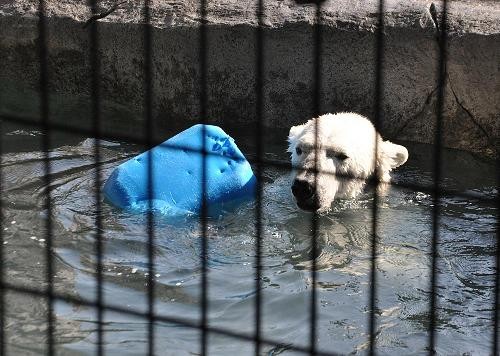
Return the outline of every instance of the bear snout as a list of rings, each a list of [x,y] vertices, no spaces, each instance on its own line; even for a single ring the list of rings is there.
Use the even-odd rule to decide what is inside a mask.
[[[297,179],[295,179],[292,186],[292,192],[295,197],[299,200],[303,201],[308,200],[312,198],[314,194],[314,189],[312,185],[308,182],[303,180]]]
[[[310,211],[317,211],[320,207],[318,199],[315,188],[312,184],[307,181],[299,179],[295,179],[292,186],[292,192],[295,198],[298,207],[303,210]]]

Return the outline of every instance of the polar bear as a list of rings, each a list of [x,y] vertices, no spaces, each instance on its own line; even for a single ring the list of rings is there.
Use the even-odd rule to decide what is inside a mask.
[[[335,114],[327,114],[310,120],[305,124],[291,127],[288,138],[288,150],[291,154],[291,161],[293,170],[291,190],[298,207],[304,210],[323,212],[329,210],[335,198],[354,198],[362,191],[368,179],[377,173],[378,180],[383,185],[390,181],[390,171],[406,162],[408,158],[408,152],[405,147],[383,140],[370,121],[365,117],[355,113],[342,112]],[[376,149],[378,154],[374,160]]]

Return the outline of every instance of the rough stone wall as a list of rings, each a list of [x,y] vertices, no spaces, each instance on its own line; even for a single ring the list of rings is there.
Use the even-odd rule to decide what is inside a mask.
[[[448,76],[447,80],[443,138],[444,146],[464,149],[492,156],[498,155],[500,130],[500,3],[493,1],[452,1],[449,7]],[[439,54],[435,24],[430,14],[430,2],[418,0],[406,1],[386,1],[383,112],[382,132],[388,138],[430,143],[434,137],[438,58]],[[314,34],[315,8],[309,5],[297,5],[293,0],[269,1],[265,2],[264,37],[264,104],[265,124],[270,127],[287,127],[307,120],[313,113]],[[324,2],[322,14],[322,71],[321,112],[350,110],[373,116],[376,41],[377,1],[330,1]],[[255,121],[255,51],[256,1],[208,0],[207,19],[207,70],[208,120],[222,125],[249,124]],[[154,0],[151,8],[154,109],[153,116],[157,126],[187,126],[200,120],[199,2],[192,0]],[[143,79],[144,69],[142,10],[138,2],[130,0],[120,5],[117,10],[99,21],[102,101],[108,112],[117,112],[103,118],[103,127],[111,134],[117,132],[137,133],[142,130],[144,96]],[[53,120],[91,128],[90,104],[89,27],[82,26],[92,15],[83,1],[55,0],[47,2],[49,73]],[[0,62],[3,69],[0,75],[0,114],[38,117],[37,89],[39,74],[38,53],[37,0],[0,0]],[[100,1],[103,12],[114,4],[110,1]]]

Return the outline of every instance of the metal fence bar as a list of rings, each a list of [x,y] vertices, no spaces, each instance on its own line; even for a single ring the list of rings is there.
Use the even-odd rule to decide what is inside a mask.
[[[315,211],[312,215],[311,253],[311,286],[310,309],[310,325],[309,352],[312,356],[317,354],[317,262],[317,256],[318,252],[317,239],[319,224],[319,214]],[[322,33],[322,16],[321,18],[322,1],[317,1],[315,9],[315,20],[313,28],[314,43],[313,54],[314,61],[313,64],[313,117],[319,117],[321,110],[321,88],[322,84],[321,77]],[[318,148],[319,123],[316,119],[314,130],[315,134],[314,147],[314,189],[316,190],[318,186]],[[317,199],[317,194],[315,193],[315,199]]]
[[[263,118],[264,120],[263,112],[264,100],[263,95],[264,77],[264,35],[263,31],[264,11],[264,0],[258,0],[256,14],[258,23],[256,28],[255,39],[255,56],[256,76],[255,81],[256,103],[256,118],[257,122],[255,135],[256,149],[255,173],[257,181],[255,199],[256,199],[255,232],[256,233],[255,246],[256,257],[255,258],[255,287],[256,291],[255,300],[255,355],[258,356],[261,354],[262,319],[261,321],[262,301],[261,285],[262,273],[262,241],[263,237],[262,214],[262,204],[263,186],[262,182],[263,174],[263,137],[265,137]]]
[[[492,355],[497,355],[500,353],[499,344],[499,337],[498,333],[499,329],[500,317],[499,313],[500,301],[500,157],[496,159],[497,194],[496,197],[496,248],[495,271],[495,285],[493,303],[494,301],[493,310],[493,316],[492,349]]]
[[[2,164],[3,158],[3,124],[0,119],[0,356],[6,355],[6,340],[7,342],[6,333],[6,300],[5,296],[6,292],[4,285],[6,270],[4,260],[4,228],[3,202],[2,198],[3,194],[2,192],[3,188],[3,168]]]
[[[454,197],[479,201],[491,202],[494,198],[479,195],[473,192],[466,192],[442,187],[440,193],[442,197]],[[93,130],[68,126],[63,124],[53,123],[49,123],[49,129],[54,130],[89,136],[93,136]],[[146,140],[127,135],[114,135],[106,134],[101,132],[101,140],[120,141],[140,145],[147,145]],[[390,181],[389,185],[412,190],[419,191],[425,193],[432,194],[434,190],[433,185],[427,185]],[[290,164],[292,163],[270,159],[263,157],[262,161],[263,167],[272,167],[290,170],[296,168],[301,168]],[[2,115],[2,120],[9,122],[15,122],[27,125],[41,126],[39,121],[25,117],[8,115]],[[164,144],[159,141],[153,140],[152,145],[161,144],[163,148],[181,149],[190,152],[194,152],[201,153],[201,150],[193,149],[189,147],[182,147]],[[359,179],[366,180],[365,178],[339,173],[335,173],[337,177],[353,179]],[[377,183],[377,178],[373,177],[368,183],[373,184]],[[255,159],[249,158],[248,161],[253,164],[257,163]],[[333,174],[333,173],[321,172],[324,174]],[[207,156],[213,153],[207,152]]]
[[[97,288],[96,292],[97,314],[97,348],[96,352],[98,356],[104,355],[103,347],[104,343],[103,318],[104,314],[103,305],[103,238],[102,234],[103,228],[102,218],[101,187],[101,167],[99,163],[101,159],[100,144],[100,122],[101,118],[100,113],[100,85],[99,81],[100,75],[99,45],[98,30],[98,21],[93,21],[90,26],[90,44],[91,84],[92,116],[94,147],[95,174],[94,178],[95,196],[95,204],[96,214],[95,218],[96,270],[96,278]],[[89,4],[92,15],[98,14],[97,4],[97,0],[90,0]]]
[[[434,354],[436,345],[436,322],[437,294],[436,292],[438,280],[437,266],[439,238],[440,208],[441,185],[442,137],[442,126],[445,95],[447,51],[447,0],[443,0],[440,28],[437,28],[438,34],[439,53],[438,68],[438,85],[436,115],[436,122],[434,142],[434,165],[433,169],[434,181],[432,221],[431,265],[430,291],[429,338],[428,350],[429,354]]]
[[[208,347],[208,267],[208,248],[209,248],[207,232],[208,228],[207,213],[207,198],[206,194],[207,188],[207,184],[206,180],[207,174],[207,167],[206,160],[207,156],[206,141],[206,129],[204,125],[201,133],[202,145],[202,183],[201,181],[202,196],[201,217],[200,215],[202,244],[201,253],[201,302],[200,306],[201,310],[201,328],[200,351],[202,356],[207,355]],[[207,87],[208,71],[207,66],[208,62],[207,57],[207,29],[206,25],[207,17],[207,4],[206,0],[200,0],[200,10],[199,47],[200,73],[200,118],[203,125],[207,124]]]
[[[55,325],[53,313],[54,300],[53,293],[53,280],[54,270],[52,258],[52,217],[51,184],[50,143],[49,110],[48,63],[47,36],[46,11],[46,4],[44,0],[39,0],[38,7],[38,47],[40,78],[39,79],[41,127],[43,132],[42,143],[42,149],[44,153],[44,183],[46,187],[46,197],[45,201],[46,219],[46,250],[46,276],[47,286],[46,290],[47,306],[47,355],[54,355],[54,333]]]
[[[148,236],[147,249],[148,272],[147,281],[148,323],[147,338],[147,354],[151,356],[154,355],[154,320],[155,316],[154,307],[155,274],[154,261],[154,225],[153,202],[153,189],[154,185],[153,166],[153,159],[151,149],[153,145],[153,118],[152,111],[153,91],[152,80],[153,82],[152,69],[152,32],[151,25],[150,0],[144,0],[143,14],[144,68],[144,89],[144,120],[147,151],[147,194],[148,200],[147,223],[147,238]]]
[[[384,0],[379,0],[378,5],[378,26],[376,32],[376,39],[375,62],[376,66],[375,73],[375,86],[374,115],[373,122],[375,129],[374,137],[375,145],[373,155],[375,167],[375,183],[372,208],[372,224],[371,228],[372,232],[371,245],[370,281],[368,330],[369,336],[369,354],[374,356],[376,349],[376,332],[377,288],[377,275],[376,271],[377,265],[377,253],[379,193],[378,191],[379,183],[379,168],[377,162],[377,158],[379,153],[378,136],[377,132],[381,131],[382,118],[383,84],[384,36],[384,17],[385,7]]]

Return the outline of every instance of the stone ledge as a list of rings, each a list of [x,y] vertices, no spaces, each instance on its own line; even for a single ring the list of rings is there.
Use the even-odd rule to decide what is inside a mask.
[[[495,0],[448,0],[448,7],[449,34],[476,34],[487,35],[500,33],[500,3]],[[378,0],[353,1],[349,0],[328,0],[322,4],[322,20],[325,25],[342,28],[349,24],[359,30],[373,30],[377,25]],[[151,24],[158,29],[175,26],[197,26],[201,23],[200,8],[200,0],[151,0],[150,4]],[[385,18],[387,27],[424,28],[434,27],[428,11],[433,1],[417,0],[385,0]],[[257,25],[257,1],[219,0],[215,1],[207,1],[207,23],[214,25]],[[316,6],[309,4],[304,5],[298,4],[293,0],[264,0],[264,25],[275,29],[291,23],[304,23],[313,24],[316,20]],[[101,11],[109,9],[116,3],[120,3],[117,9],[101,20],[101,22],[139,24],[143,22],[143,9],[137,1],[106,1],[98,1]],[[81,22],[87,21],[92,15],[85,1],[77,2],[70,0],[46,1],[46,13],[48,17],[68,18]],[[4,0],[0,5],[0,15],[7,16],[37,17],[38,0]],[[442,3],[436,0],[435,4],[439,12]]]

